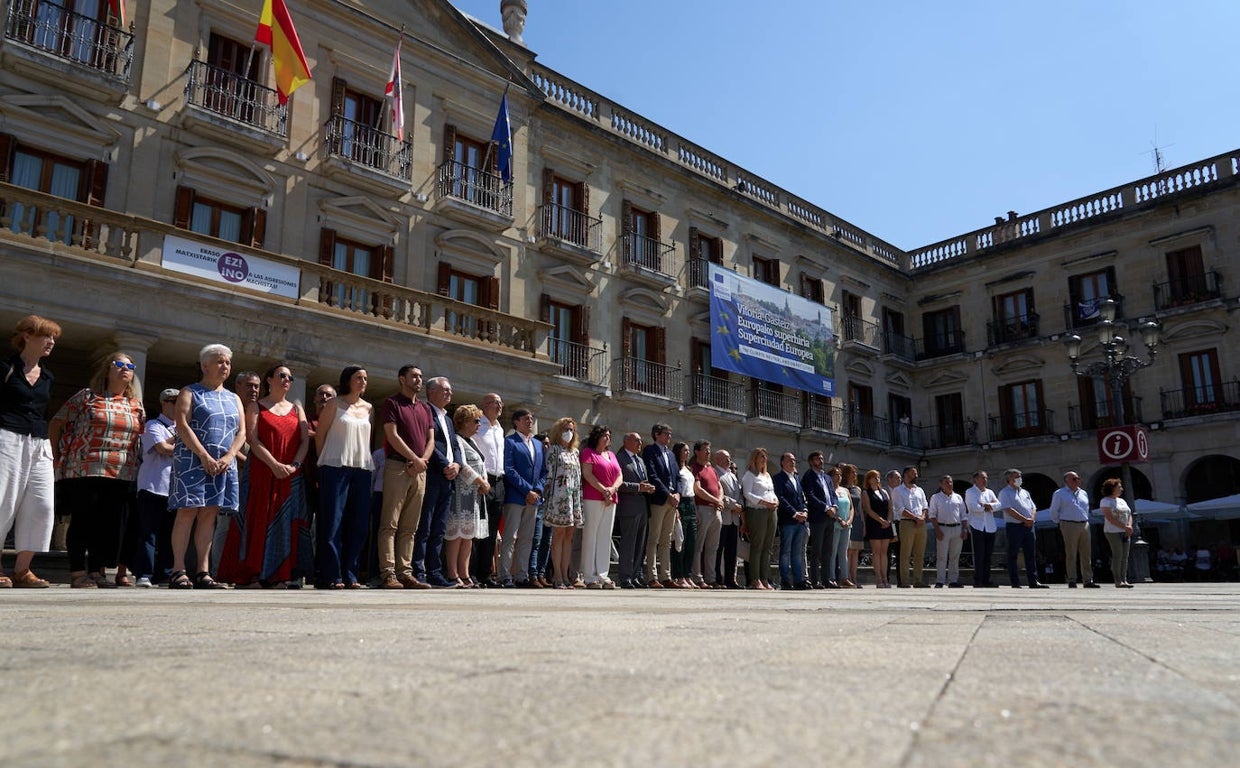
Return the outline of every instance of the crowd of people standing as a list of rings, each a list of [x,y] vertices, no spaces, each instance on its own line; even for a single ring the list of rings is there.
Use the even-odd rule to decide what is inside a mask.
[[[593,425],[584,437],[573,417],[559,417],[545,434],[537,434],[535,413],[517,408],[504,424],[502,396],[491,392],[478,404],[452,405],[452,384],[409,363],[396,372],[398,391],[376,406],[366,399],[370,375],[361,365],[345,366],[336,384],[317,388],[312,413],[290,398],[295,372],[284,363],[232,377],[232,350],[219,343],[199,351],[200,381],[159,394],[159,413],[147,419],[133,358],[120,351],[102,359],[89,382],[46,421],[52,377],[43,365],[61,332],[57,323],[32,315],[19,322],[12,339],[15,353],[0,369],[0,532],[14,527],[18,557],[12,578],[0,575],[0,587],[47,587],[30,568],[33,554],[49,547],[55,499],[72,514],[67,537],[71,585],[76,588],[167,585],[171,589],[261,588],[392,589],[508,587],[572,589],[859,589],[858,567],[868,542],[877,588],[891,588],[889,548],[894,542],[896,583],[902,587],[929,587],[923,572],[928,541],[936,547],[935,587],[959,588],[961,551],[969,543],[975,563],[990,565],[998,526],[1006,530],[1009,584],[1021,587],[1018,556],[1023,554],[1026,586],[1040,589],[1032,531],[1038,513],[1017,469],[1008,469],[997,495],[980,469],[963,497],[949,475],[939,478],[939,491],[927,498],[915,466],[882,474],[810,452],[803,473],[793,452],[773,458],[760,446],[749,451],[743,470],[707,440],[674,443],[670,425],[654,423],[648,444],[636,430],[616,437],[607,425]],[[1068,551],[1068,586],[1076,587],[1079,554],[1084,587],[1094,587],[1088,532],[1089,503],[1071,471],[1050,506]],[[1101,504],[1118,587],[1129,587],[1126,568],[1133,521],[1118,481],[1108,481]],[[994,587],[990,567],[976,567],[973,587]]]

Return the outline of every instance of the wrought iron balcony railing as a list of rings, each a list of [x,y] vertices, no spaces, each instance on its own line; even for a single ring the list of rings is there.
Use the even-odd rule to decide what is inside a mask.
[[[893,332],[889,331],[883,333],[883,351],[900,359],[912,362],[916,360],[916,342],[914,338]]]
[[[1089,407],[1074,405],[1069,405],[1069,427],[1071,431],[1092,430],[1117,426],[1115,416],[1108,402],[1103,401],[1096,403]],[[1140,397],[1133,397],[1125,401],[1126,422],[1135,424],[1144,422]]]
[[[677,272],[674,257],[674,245],[630,232],[622,235],[620,245],[623,262],[630,267],[653,272],[668,277],[675,278]]]
[[[477,169],[452,159],[441,164],[438,170],[438,193],[441,198],[452,198],[470,203],[483,209],[507,218],[512,218],[513,188],[512,182],[505,182],[501,176]]]
[[[917,340],[917,360],[930,359],[965,352],[965,337],[963,329],[939,333]]]
[[[411,144],[372,126],[362,124],[340,115],[333,115],[324,125],[326,151],[329,157],[339,158],[374,170],[391,177],[404,180],[411,180]]]
[[[690,400],[691,404],[733,413],[746,414],[746,389],[744,383],[700,373],[693,373],[690,379]]]
[[[604,385],[606,381],[607,352],[605,348],[549,337],[548,342],[549,358],[560,366],[562,375],[592,384]]]
[[[554,203],[540,206],[540,236],[560,240],[597,253],[601,253],[601,237],[602,219],[590,216],[583,212],[574,210]]]
[[[683,394],[683,377],[679,368],[637,358],[625,357],[621,361],[619,381],[616,386],[617,391],[632,391],[664,398],[677,402],[682,402]]]
[[[754,415],[760,418],[801,426],[804,414],[800,392],[784,392],[768,389],[759,382],[755,384],[754,395]]]
[[[1164,391],[1160,392],[1161,408],[1164,419],[1168,419],[1207,415],[1226,412],[1240,411],[1240,381],[1233,381],[1177,390]]]
[[[1221,297],[1221,277],[1215,270],[1202,273],[1154,285],[1155,310],[1161,310],[1213,300]]]
[[[841,323],[841,339],[845,342],[852,342],[872,348],[876,350],[880,348],[881,328],[877,323],[852,316],[844,316]]]
[[[96,16],[89,16],[70,10],[63,5],[45,0],[11,0],[6,17],[5,38],[99,72],[125,84],[130,82],[133,53],[134,34],[110,25]]]
[[[997,319],[987,323],[989,345],[994,345],[1035,338],[1039,335],[1039,315],[1035,313],[1029,313],[1025,315]]]
[[[184,93],[187,103],[238,122],[280,137],[287,137],[287,107],[279,104],[277,92],[250,79],[206,62],[194,60],[187,69],[187,80]]]
[[[1041,410],[1021,412],[999,417],[991,417],[989,421],[989,433],[991,441],[997,441],[1049,435],[1054,433],[1053,422],[1053,410],[1045,409]]]

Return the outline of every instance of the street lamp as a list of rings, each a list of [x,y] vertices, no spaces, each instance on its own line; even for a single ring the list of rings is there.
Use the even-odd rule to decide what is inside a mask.
[[[1082,365],[1080,359],[1082,340],[1078,334],[1069,334],[1064,341],[1074,375],[1091,378],[1102,377],[1110,389],[1113,426],[1123,426],[1128,424],[1123,395],[1124,386],[1132,375],[1154,363],[1160,342],[1161,328],[1155,320],[1140,321],[1136,328],[1148,355],[1145,360],[1129,355],[1129,342],[1117,332],[1128,329],[1126,324],[1116,323],[1117,303],[1108,297],[1099,307],[1101,319],[1097,325],[1099,347],[1103,359]],[[1148,556],[1146,552],[1147,543],[1142,539],[1137,519],[1130,464],[1126,461],[1121,464],[1121,480],[1125,498],[1133,512],[1135,542],[1132,551],[1134,577],[1141,581],[1148,580]]]

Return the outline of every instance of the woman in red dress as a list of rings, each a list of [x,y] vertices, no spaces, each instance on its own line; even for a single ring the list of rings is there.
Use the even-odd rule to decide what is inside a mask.
[[[298,540],[306,523],[301,467],[309,447],[307,418],[301,404],[286,399],[294,379],[291,370],[282,363],[268,370],[263,381],[264,396],[246,407],[246,424],[251,456],[250,486],[245,513],[230,529],[219,569],[219,579],[245,587],[283,588],[293,580],[298,557]]]

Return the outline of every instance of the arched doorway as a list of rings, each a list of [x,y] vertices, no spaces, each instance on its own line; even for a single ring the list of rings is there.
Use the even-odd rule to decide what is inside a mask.
[[[1240,460],[1224,455],[1207,455],[1195,461],[1186,469],[1183,478],[1186,502],[1191,503],[1224,497],[1240,493]]]
[[[1121,478],[1122,468],[1118,466],[1101,467],[1090,480],[1089,489],[1091,508],[1097,509],[1102,495],[1102,485],[1107,479],[1116,478]],[[1130,466],[1132,488],[1126,489],[1125,497],[1153,499],[1152,485],[1147,476],[1134,466]]]

